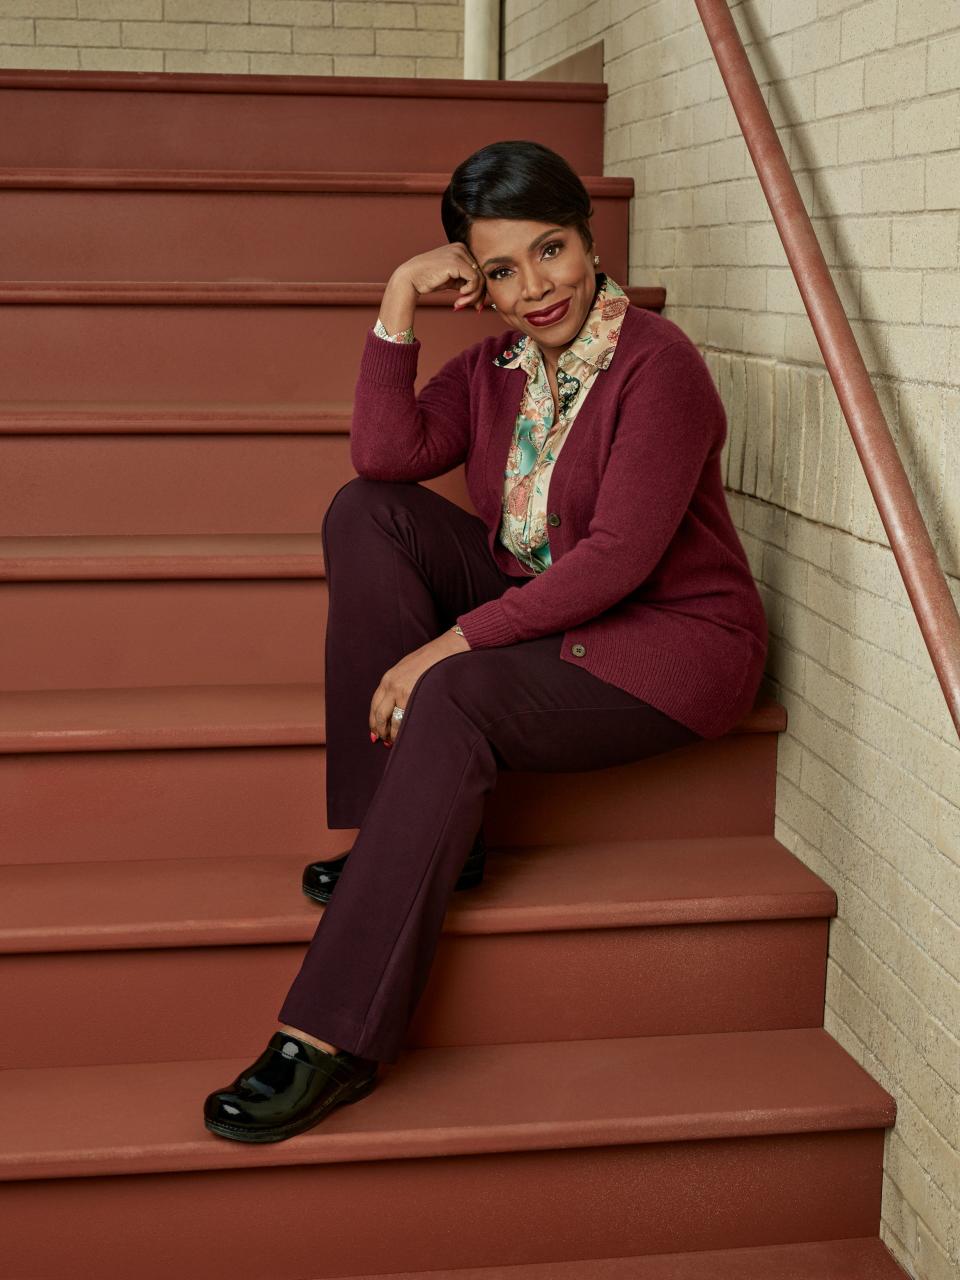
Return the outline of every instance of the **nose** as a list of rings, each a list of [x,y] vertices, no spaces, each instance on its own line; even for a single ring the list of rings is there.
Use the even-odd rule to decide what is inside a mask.
[[[528,267],[524,269],[522,277],[522,293],[525,301],[536,301],[543,297],[547,283],[537,269]]]

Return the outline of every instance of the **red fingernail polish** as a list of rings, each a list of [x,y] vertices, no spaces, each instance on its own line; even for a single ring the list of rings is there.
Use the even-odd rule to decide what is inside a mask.
[[[371,730],[369,735],[371,742],[374,743],[377,741],[377,735]]]

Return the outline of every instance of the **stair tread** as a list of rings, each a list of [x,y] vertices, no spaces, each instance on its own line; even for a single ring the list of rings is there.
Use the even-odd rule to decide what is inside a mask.
[[[208,400],[79,400],[42,400],[0,399],[0,434],[70,433],[91,434],[127,433],[152,430],[164,433],[283,433],[341,434],[349,432],[353,406],[351,400],[307,401],[302,402],[230,401],[215,398]]]
[[[470,1268],[338,1277],[334,1280],[772,1280],[894,1280],[908,1277],[878,1236],[692,1252]]]
[[[0,693],[0,753],[193,748],[259,745],[321,745],[325,740],[325,712],[323,683],[290,683],[146,686],[130,688],[28,690]],[[786,726],[786,709],[772,698],[762,696],[731,734],[781,732]]]
[[[93,535],[0,537],[0,581],[34,581],[96,579],[267,577],[324,577],[322,535],[318,533]]]
[[[126,688],[13,691],[0,695],[0,752],[185,748],[252,745],[322,744],[324,740],[324,700],[322,683],[274,683],[242,685],[179,685]]]
[[[45,68],[4,68],[0,70],[0,90],[58,90],[76,95],[91,91],[104,90],[149,94],[210,93],[270,98],[279,95],[309,99],[315,97],[342,99],[455,99],[465,102],[490,100],[507,104],[543,101],[605,103],[609,90],[604,81],[493,80],[468,78],[379,76],[226,74],[207,72],[162,72],[85,70],[79,77],[73,69]],[[73,98],[79,106],[83,99]]]
[[[311,1130],[281,1142],[257,1145],[229,1141],[205,1130],[201,1111],[205,1095],[230,1083],[254,1058],[16,1069],[5,1071],[0,1113],[4,1142],[0,1157],[0,1180],[46,1178],[318,1163],[331,1163],[838,1131],[892,1126],[896,1116],[896,1101],[822,1027],[760,1031],[414,1049],[381,1070],[380,1084],[360,1105],[339,1108]],[[123,1058],[122,1030],[118,1028],[116,1058]]]
[[[267,306],[272,305],[346,306],[380,308],[387,282],[348,281],[248,280],[6,280],[0,279],[0,304],[66,304],[95,305],[105,303],[156,305],[170,304]],[[646,309],[661,310],[666,303],[665,287],[622,285],[631,304]],[[450,308],[449,296],[438,290],[420,295],[417,308]],[[469,330],[484,336],[488,328],[488,316],[468,311],[464,313]]]
[[[419,194],[442,195],[450,180],[450,173],[421,169],[389,171],[349,170],[314,168],[292,169],[256,169],[176,166],[145,169],[103,165],[87,167],[71,167],[44,165],[0,166],[0,189],[89,190],[185,190],[306,191],[401,195]],[[591,197],[632,199],[635,193],[635,179],[631,176],[579,174],[581,180]]]
[[[487,934],[831,917],[836,913],[836,892],[772,836],[734,836],[496,848],[490,851],[484,881],[467,895],[452,895],[443,930],[455,934]],[[275,943],[310,940],[322,908],[301,893],[302,857],[261,856],[0,865],[0,952],[19,953]]]

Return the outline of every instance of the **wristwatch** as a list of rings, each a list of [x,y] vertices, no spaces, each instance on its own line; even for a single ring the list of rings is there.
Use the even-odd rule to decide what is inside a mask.
[[[451,629],[453,631],[459,635],[465,638],[463,631],[459,624],[454,624]]]

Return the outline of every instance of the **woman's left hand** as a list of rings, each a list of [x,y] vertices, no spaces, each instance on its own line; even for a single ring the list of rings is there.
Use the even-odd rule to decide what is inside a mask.
[[[470,650],[466,639],[450,629],[409,654],[398,663],[386,671],[372,697],[369,716],[369,729],[388,745],[392,745],[403,722],[393,718],[392,713],[395,707],[406,708],[409,695],[420,676],[434,664],[455,653]]]

